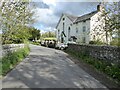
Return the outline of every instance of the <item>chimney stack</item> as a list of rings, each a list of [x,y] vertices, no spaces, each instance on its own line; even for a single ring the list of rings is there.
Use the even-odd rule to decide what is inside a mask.
[[[101,5],[101,1],[97,6],[97,11],[103,11],[103,6]]]

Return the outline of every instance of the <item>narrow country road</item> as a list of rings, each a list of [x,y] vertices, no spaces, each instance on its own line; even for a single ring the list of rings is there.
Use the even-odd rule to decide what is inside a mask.
[[[75,64],[67,57],[67,54],[62,51],[53,49],[40,46],[32,45],[30,45],[31,50],[30,55],[26,58],[14,69],[3,78],[2,83],[2,87],[5,88],[107,88],[91,76],[90,75]]]

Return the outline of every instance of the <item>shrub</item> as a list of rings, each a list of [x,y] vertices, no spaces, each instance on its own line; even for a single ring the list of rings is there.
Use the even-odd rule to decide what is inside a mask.
[[[99,40],[95,40],[97,41],[90,41],[89,44],[101,45],[104,45],[105,43]]]
[[[9,53],[1,59],[2,65],[2,73],[1,71],[0,75],[4,75],[10,70],[19,62],[28,55],[30,50],[29,47],[25,47],[25,48],[20,49],[15,52],[11,53]]]
[[[90,41],[89,44],[95,44],[95,42],[94,41]]]
[[[114,38],[110,43],[110,45],[116,46],[120,46],[120,38]]]

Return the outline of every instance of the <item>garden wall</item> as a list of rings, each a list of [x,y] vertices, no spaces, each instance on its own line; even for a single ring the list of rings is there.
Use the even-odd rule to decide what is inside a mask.
[[[114,46],[103,46],[89,45],[83,45],[73,44],[69,44],[68,46],[68,50],[73,50],[75,52],[90,56],[99,60],[104,60],[108,62],[116,64],[120,64],[120,47]]]
[[[24,48],[25,46],[25,44],[5,44],[7,45],[2,45],[2,53],[1,51],[2,55],[3,56],[7,54],[7,53],[16,51],[21,48]]]

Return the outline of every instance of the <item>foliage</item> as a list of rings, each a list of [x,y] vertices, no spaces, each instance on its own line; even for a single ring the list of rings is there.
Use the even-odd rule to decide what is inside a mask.
[[[116,79],[119,83],[120,81],[120,68],[119,70],[120,66],[118,65],[116,65],[105,61],[96,59],[84,53],[79,52],[75,52],[75,51],[70,49],[66,49],[65,52],[66,52],[78,59],[83,61],[93,66],[100,71],[103,72],[114,79]]]
[[[98,38],[102,41],[103,37],[102,39],[101,36],[104,37],[105,37],[105,42],[108,46],[109,42],[109,38],[111,38],[115,35],[119,36],[120,32],[119,33],[120,29],[119,31],[120,25],[119,26],[120,22],[120,19],[119,21],[120,16],[119,18],[120,11],[119,7],[118,2],[101,2],[100,7],[101,5],[101,10],[100,8],[101,14],[99,14],[100,18],[99,16],[98,19],[97,18],[96,23],[98,23],[93,30],[94,33],[92,34],[95,34],[97,37]],[[102,24],[100,23],[101,21],[102,23]],[[96,41],[96,36],[95,39]]]
[[[106,33],[106,39],[108,43],[108,36],[111,35],[111,36],[115,35],[119,36],[119,32],[120,24],[119,26],[120,22],[119,18],[120,18],[119,16],[120,12],[119,5],[118,5],[120,2],[114,2],[112,3],[104,2],[102,3],[104,6],[104,10],[102,16],[102,18],[103,16],[105,20],[105,24],[106,24],[104,29]]]
[[[29,28],[25,26],[26,27],[21,27],[21,29],[16,31],[17,32],[13,32],[9,35],[9,40],[7,39],[6,41],[4,38],[8,37],[7,35],[6,37],[7,33],[9,33],[9,31],[5,31],[7,32],[5,34],[4,32],[2,36],[3,40],[3,42],[1,43],[6,44],[16,43],[14,44],[23,43],[24,43],[24,41],[28,40],[29,36],[30,38]]]
[[[98,40],[96,41],[90,41],[89,44],[101,45],[102,45],[106,44],[102,42],[103,41]]]
[[[110,45],[116,46],[120,46],[120,38],[114,38],[110,43]]]
[[[1,2],[0,11],[0,27],[2,30],[3,36],[2,38],[3,44],[7,44],[15,42],[16,43],[20,43],[24,41],[28,36],[29,34],[26,32],[28,31],[26,27],[30,24],[34,22],[34,19],[32,17],[34,13],[30,8],[29,6],[29,2],[22,2],[19,0],[18,1],[8,2],[10,1],[6,2],[8,1],[4,2]]]
[[[16,43],[14,44],[25,43],[23,42],[30,40],[31,41],[35,40],[33,41],[40,39],[40,30],[38,30],[32,27],[30,27],[24,26],[26,27],[22,27],[21,30],[17,30],[17,32],[12,33],[10,36],[9,40],[3,40],[2,44],[3,42],[3,44],[7,44]],[[2,36],[3,38],[7,37],[6,34],[3,34]],[[8,30],[8,32],[9,32],[9,31]]]
[[[28,54],[30,50],[29,47],[26,46],[25,48],[17,50],[16,52],[10,53],[9,53],[0,60],[1,63],[2,61],[2,73],[1,71],[0,75],[4,75],[9,71],[14,68],[14,66],[18,63],[24,59],[22,58],[25,58]]]
[[[33,41],[38,40],[39,40],[41,35],[40,32],[41,31],[32,27],[30,27],[29,30],[29,32],[31,36],[29,38],[30,42],[31,41],[35,40]]]
[[[44,40],[57,40],[57,39],[53,37],[48,37],[50,38],[44,38]]]
[[[42,34],[42,38],[53,37],[55,37],[55,32],[49,31],[47,32],[46,32]]]

